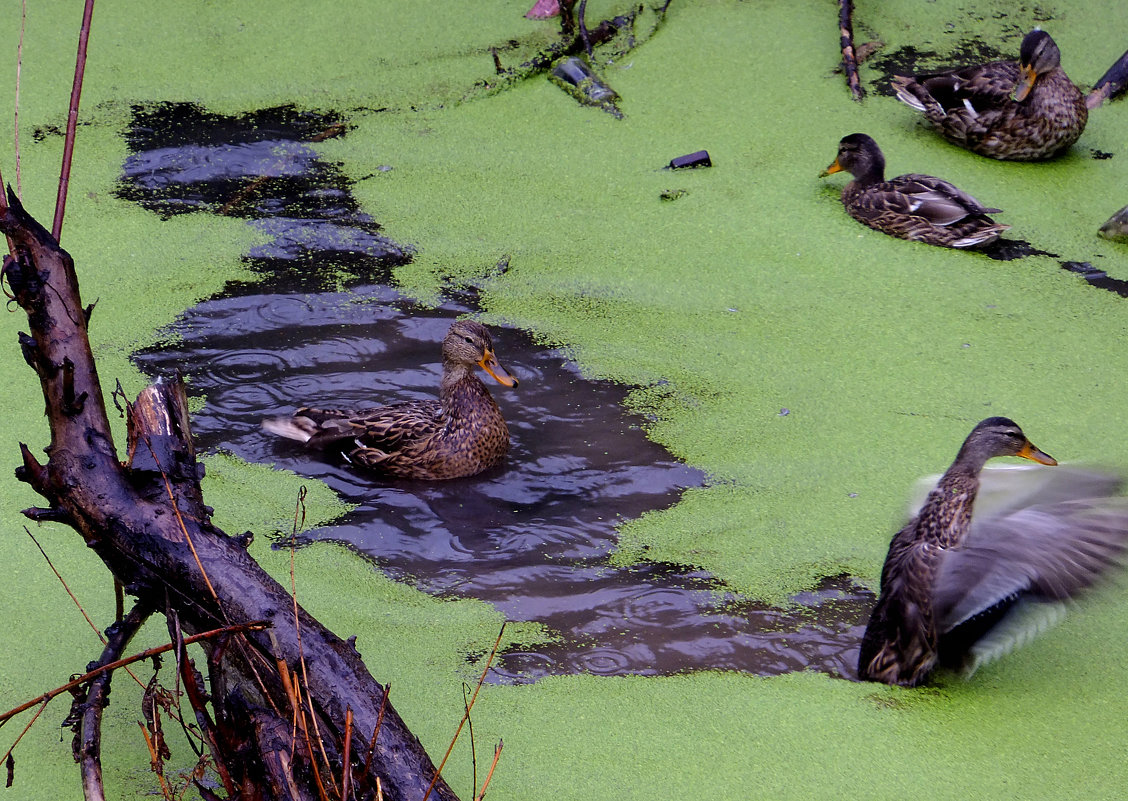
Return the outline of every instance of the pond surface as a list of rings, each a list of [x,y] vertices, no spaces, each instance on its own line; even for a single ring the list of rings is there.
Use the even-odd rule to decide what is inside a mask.
[[[472,293],[453,294],[438,308],[424,308],[405,300],[390,284],[389,269],[412,255],[379,232],[380,226],[357,208],[339,171],[320,161],[308,141],[339,130],[332,119],[279,109],[235,119],[215,117],[187,105],[139,109],[119,194],[163,215],[202,211],[242,216],[272,239],[246,256],[264,281],[238,286],[187,311],[170,332],[175,343],[136,354],[136,362],[150,375],[179,369],[207,405],[192,420],[201,450],[229,450],[248,462],[269,463],[324,482],[357,508],[333,525],[305,533],[306,539],[340,541],[369,558],[389,575],[435,595],[475,597],[492,603],[511,620],[538,621],[560,635],[557,643],[503,654],[495,664],[494,681],[526,681],[556,673],[668,674],[690,670],[727,669],[766,675],[809,669],[850,677],[871,594],[843,577],[825,580],[786,611],[740,598],[703,571],[671,565],[610,566],[618,523],[675,503],[684,489],[702,485],[705,477],[645,437],[642,419],[623,411],[624,387],[583,378],[559,352],[539,346],[524,332],[494,327],[497,358],[521,380],[518,388],[490,387],[511,427],[513,445],[505,465],[478,476],[441,483],[394,480],[357,471],[340,459],[261,432],[260,420],[304,405],[367,406],[436,396],[440,373],[439,344],[453,319],[474,311]]]

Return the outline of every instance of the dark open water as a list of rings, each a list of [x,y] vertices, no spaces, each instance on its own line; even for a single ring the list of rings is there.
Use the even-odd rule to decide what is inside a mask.
[[[320,161],[311,141],[344,132],[332,117],[277,109],[237,118],[216,117],[189,105],[137,108],[120,194],[161,215],[214,212],[241,217],[273,238],[247,255],[247,264],[264,275],[255,285],[239,284],[187,311],[170,332],[170,345],[135,354],[138,365],[150,375],[179,369],[207,403],[192,423],[201,450],[226,449],[249,461],[271,463],[323,481],[358,507],[337,524],[306,533],[309,539],[343,541],[390,575],[433,594],[486,599],[512,620],[539,621],[561,635],[558,643],[532,651],[504,653],[494,666],[494,681],[530,681],[550,673],[653,674],[728,668],[767,676],[807,668],[850,677],[871,594],[842,577],[828,579],[795,599],[801,605],[785,611],[743,599],[700,570],[683,566],[644,564],[623,568],[609,566],[617,523],[674,504],[686,488],[701,486],[705,477],[646,438],[641,419],[622,410],[625,387],[586,379],[558,352],[541,347],[522,331],[494,328],[497,357],[521,382],[517,389],[490,386],[510,425],[514,444],[505,465],[477,477],[445,482],[412,482],[372,476],[259,430],[261,418],[307,405],[361,406],[436,396],[440,373],[439,344],[454,317],[473,312],[473,292],[453,292],[439,309],[415,307],[390,286],[390,268],[411,259],[411,251],[396,244],[352,201],[348,182],[335,166]],[[356,276],[336,288],[341,270]]]

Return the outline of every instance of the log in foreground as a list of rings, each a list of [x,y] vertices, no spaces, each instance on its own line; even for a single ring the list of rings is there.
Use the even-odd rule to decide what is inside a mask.
[[[318,781],[329,787],[342,776],[342,754],[352,753],[353,785],[375,788],[377,776],[388,801],[421,799],[435,774],[433,763],[390,704],[385,711],[369,776],[360,775],[379,713],[384,690],[367,671],[353,645],[336,636],[298,606],[295,626],[293,597],[252,559],[242,539],[229,537],[212,524],[199,485],[200,470],[191,439],[182,383],[157,381],[128,406],[129,460],[124,465],[117,456],[87,333],[92,308],[82,308],[73,260],[8,190],[9,207],[0,214],[0,228],[12,242],[14,257],[6,257],[3,277],[28,318],[31,333],[19,335],[24,357],[40,378],[52,437],[42,465],[25,445],[17,475],[48,501],[48,507],[24,510],[30,519],[66,522],[79,533],[126,589],[144,605],[165,612],[188,635],[246,621],[273,620],[270,632],[245,632],[202,644],[207,657],[215,741],[240,797],[319,798]],[[308,723],[323,741],[331,772],[311,760],[304,740],[292,741],[294,709],[285,674],[309,677],[300,695],[308,697],[315,718]],[[441,778],[431,792],[431,799],[457,798]],[[346,709],[352,709],[351,748],[344,747]],[[291,767],[285,782],[276,767],[285,762]]]

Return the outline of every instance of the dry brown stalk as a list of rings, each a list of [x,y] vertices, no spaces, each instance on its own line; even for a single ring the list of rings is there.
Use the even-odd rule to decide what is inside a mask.
[[[101,674],[172,650],[176,646],[170,643],[165,645],[153,647],[145,651],[96,668],[61,686],[45,693],[0,715],[0,727],[16,715],[41,702],[45,704],[59,695]],[[268,621],[260,620],[241,624],[234,624],[204,632],[184,638],[185,645],[230,633],[265,630],[271,625]]]
[[[150,733],[141,721],[137,721],[149,751],[151,759],[151,771],[157,776],[161,789],[162,797],[169,801],[174,801],[171,791],[164,776],[161,757]]]
[[[361,791],[363,792],[367,785],[367,779],[370,774],[371,763],[373,758],[377,739],[380,730],[388,700],[388,696],[390,691],[390,683],[384,685],[383,697],[381,703],[377,719],[370,742],[362,774],[362,780]]]
[[[433,777],[421,801],[427,801],[433,788],[441,775],[443,768],[455,745],[462,729],[467,720],[495,656],[505,629],[504,621],[487,660],[474,692],[458,726],[450,744]]]
[[[101,643],[105,645],[107,641],[105,635],[93,622],[82,605],[67,584],[39,542],[26,526],[23,528],[42,554],[48,565],[86,621],[98,637]],[[141,688],[145,687],[145,683],[136,676],[131,669],[126,667],[126,671]],[[122,614],[120,610],[117,616],[119,622],[122,618]]]
[[[52,228],[52,236],[58,242],[60,238],[67,196],[80,100],[87,54],[87,50],[94,0],[86,0],[80,32],[78,50],[68,115],[63,157],[54,218]]]
[[[489,770],[480,791],[475,797],[474,801],[482,801],[485,795],[495,769],[498,763],[503,747],[503,740],[499,740],[499,742],[495,749],[494,757]]]
[[[343,801],[347,801],[350,789],[351,767],[350,763],[351,751],[351,737],[353,721],[351,707],[346,707],[346,712],[345,727],[343,739],[342,771],[340,796]]]
[[[2,761],[6,762],[9,766],[9,772],[11,768],[12,753],[23,737],[40,716],[51,699],[49,698],[43,698],[41,699],[36,699],[31,705],[22,707],[19,711],[26,709],[42,700],[42,704],[39,709],[17,737],[13,743],[5,753]],[[0,726],[10,718],[10,714],[9,716],[0,721]]]

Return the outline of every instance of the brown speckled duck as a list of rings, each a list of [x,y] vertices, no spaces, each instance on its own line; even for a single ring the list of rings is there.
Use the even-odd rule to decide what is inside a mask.
[[[1037,620],[1029,608],[1060,609],[1060,603],[1093,582],[1120,559],[1128,536],[1128,511],[1123,500],[1106,497],[1120,488],[1120,478],[1104,473],[1077,473],[1054,491],[1039,487],[1037,505],[1022,505],[972,523],[972,511],[980,486],[980,473],[988,459],[1000,456],[1020,456],[1048,466],[1057,462],[1034,446],[1015,422],[1000,416],[981,421],[970,433],[954,461],[925,500],[916,516],[892,539],[882,571],[880,595],[870,617],[860,649],[858,671],[860,679],[910,686],[923,683],[937,662],[971,672],[980,664],[1028,639],[1032,627],[1044,627],[1045,614]]]
[[[1019,62],[1001,61],[911,77],[897,76],[891,82],[898,99],[922,113],[947,140],[982,155],[1003,160],[1035,160],[1049,158],[1071,146],[1084,130],[1088,115],[1085,99],[1060,66],[1060,50],[1047,32],[1036,29],[1025,36],[1021,46]]]
[[[261,424],[266,431],[318,448],[340,449],[350,462],[383,473],[404,478],[435,480],[470,476],[500,464],[509,448],[509,430],[494,399],[473,371],[478,365],[503,386],[514,387],[519,382],[499,364],[494,354],[492,338],[486,326],[471,320],[457,320],[450,328],[442,343],[443,369],[438,400],[411,401],[362,410],[300,408],[290,417],[269,418]]]
[[[884,180],[885,159],[876,142],[866,134],[855,133],[841,139],[836,160],[823,171],[822,176],[845,170],[855,178],[843,188],[842,200],[849,215],[870,227],[899,238],[952,248],[968,248],[988,244],[998,239],[1000,233],[1011,226],[996,223],[987,215],[1001,210],[983,206],[974,198],[948,182],[928,175],[908,174]]]

